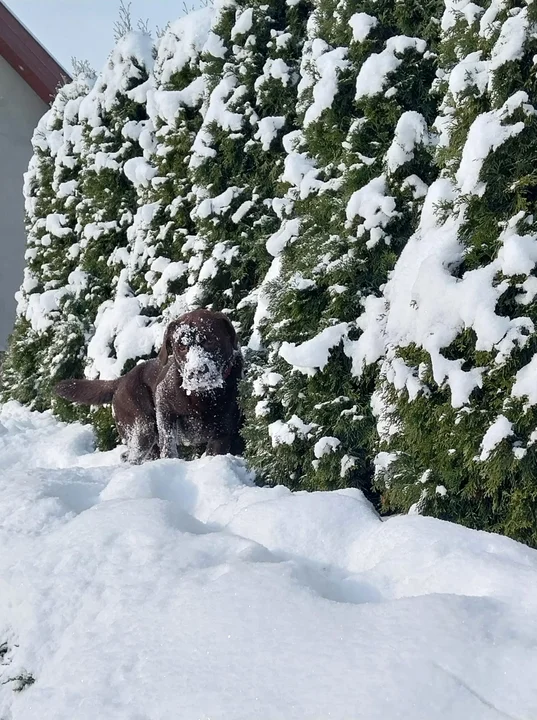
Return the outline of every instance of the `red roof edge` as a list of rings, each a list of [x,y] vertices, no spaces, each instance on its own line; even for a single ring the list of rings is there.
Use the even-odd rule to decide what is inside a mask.
[[[0,0],[0,54],[27,83],[32,89],[45,103],[49,104],[56,93],[58,87],[71,79],[69,75],[45,49],[8,8],[4,3]]]

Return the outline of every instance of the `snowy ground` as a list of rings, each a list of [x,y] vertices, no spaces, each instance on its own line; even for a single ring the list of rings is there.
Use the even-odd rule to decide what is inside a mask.
[[[31,413],[11,403],[0,409],[0,645],[8,643],[0,668],[0,719],[5,720],[370,720],[480,720],[537,719],[537,552],[507,539],[416,516],[400,517],[381,522],[358,491],[292,494],[284,488],[256,489],[241,461],[227,456],[191,462],[157,461],[138,468],[120,465],[118,452],[92,453],[92,436],[87,428],[57,424],[50,416]],[[20,676],[36,680],[19,692]]]

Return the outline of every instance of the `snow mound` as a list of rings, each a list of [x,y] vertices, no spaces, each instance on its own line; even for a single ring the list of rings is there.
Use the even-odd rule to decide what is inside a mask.
[[[292,493],[283,487],[257,488],[242,459],[225,456],[194,461],[162,460],[135,467],[119,464],[120,449],[107,453],[92,453],[92,435],[86,426],[58,424],[50,414],[31,413],[12,402],[0,408],[0,706],[0,717],[12,720],[91,720],[97,718],[133,720],[221,720],[347,718],[429,720],[438,718],[484,720],[535,716],[537,705],[537,553],[508,539],[419,516],[394,517],[383,523],[359,491],[350,489],[329,493]]]

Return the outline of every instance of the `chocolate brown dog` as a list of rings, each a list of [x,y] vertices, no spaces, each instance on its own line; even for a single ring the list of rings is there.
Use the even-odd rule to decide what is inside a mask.
[[[124,376],[116,380],[63,380],[56,385],[55,391],[58,396],[77,403],[95,405],[111,403],[118,431],[127,445],[127,459],[137,465],[147,459],[180,457],[180,446],[204,446],[209,455],[241,452],[240,413],[237,398],[239,381],[242,375],[243,362],[235,331],[229,319],[223,313],[200,309],[184,314],[168,326],[157,358],[139,364]]]

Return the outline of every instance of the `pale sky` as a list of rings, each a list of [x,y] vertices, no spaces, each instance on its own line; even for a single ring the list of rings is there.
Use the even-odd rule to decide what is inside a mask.
[[[5,4],[10,8],[67,71],[72,72],[71,58],[75,56],[78,60],[87,60],[98,71],[104,63],[114,43],[114,22],[118,18],[119,0],[4,0]],[[167,22],[177,19],[185,13],[185,4],[188,10],[202,6],[200,0],[152,0],[131,0],[131,14],[135,25],[138,18],[148,19],[151,30],[165,26]]]

